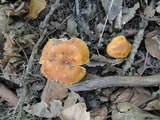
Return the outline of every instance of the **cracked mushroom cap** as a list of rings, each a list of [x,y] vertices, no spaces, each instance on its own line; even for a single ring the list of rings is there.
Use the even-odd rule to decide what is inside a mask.
[[[131,45],[127,40],[125,36],[118,36],[114,38],[113,38],[109,44],[107,45],[106,50],[107,54],[112,57],[115,58],[124,58],[128,56],[131,51]]]
[[[42,74],[49,80],[56,80],[60,83],[66,85],[72,84],[77,82],[79,81],[85,76],[86,72],[85,68],[84,68],[79,65],[82,65],[88,62],[89,62],[89,51],[87,46],[85,42],[80,39],[76,38],[73,38],[69,40],[51,39],[50,39],[44,47],[42,53],[42,55],[40,59],[40,63],[42,64],[41,69]]]

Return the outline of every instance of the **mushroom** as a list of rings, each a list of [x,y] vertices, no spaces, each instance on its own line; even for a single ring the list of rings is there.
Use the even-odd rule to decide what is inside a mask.
[[[79,81],[85,76],[86,72],[85,68],[84,68],[79,65],[82,65],[88,62],[89,62],[89,51],[87,46],[85,42],[80,39],[76,38],[72,38],[69,40],[64,40],[58,39],[52,38],[54,39],[50,39],[44,47],[42,53],[42,55],[40,59],[40,64],[42,64],[41,69],[42,74],[49,80],[56,80],[60,83],[66,85],[72,84],[77,82]]]
[[[124,58],[128,56],[131,50],[131,45],[127,40],[125,36],[118,36],[114,38],[113,38],[109,44],[107,45],[106,50],[107,54],[111,57],[116,58]]]

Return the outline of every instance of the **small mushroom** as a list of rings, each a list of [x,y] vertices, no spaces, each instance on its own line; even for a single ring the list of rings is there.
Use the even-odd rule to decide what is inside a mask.
[[[85,42],[80,39],[76,38],[71,38],[70,40],[52,39],[50,39],[44,47],[42,53],[42,55],[40,59],[40,63],[42,64],[41,69],[42,74],[49,80],[56,80],[60,83],[66,85],[75,83],[79,81],[85,76],[86,72],[85,68],[84,68],[79,65],[82,65],[88,62],[89,62],[89,51],[87,46]]]
[[[124,58],[128,56],[131,50],[131,45],[127,40],[125,36],[118,36],[114,38],[113,38],[109,44],[107,45],[106,50],[107,54],[111,57],[116,58]]]

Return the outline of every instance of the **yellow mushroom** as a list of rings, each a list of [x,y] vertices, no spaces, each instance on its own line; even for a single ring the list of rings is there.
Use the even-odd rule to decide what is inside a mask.
[[[41,69],[42,74],[49,80],[56,80],[60,83],[66,85],[67,85],[75,83],[79,81],[85,76],[86,72],[85,68],[84,68],[79,65],[82,65],[88,62],[89,62],[89,51],[87,46],[85,42],[80,39],[76,38],[73,38],[69,40],[51,39],[50,39],[44,47],[42,53],[42,55],[40,59],[40,63],[42,64]]]
[[[107,54],[111,57],[116,58],[124,58],[128,56],[131,50],[131,45],[127,40],[125,36],[118,36],[114,38],[113,38],[109,44],[107,45],[106,50]]]

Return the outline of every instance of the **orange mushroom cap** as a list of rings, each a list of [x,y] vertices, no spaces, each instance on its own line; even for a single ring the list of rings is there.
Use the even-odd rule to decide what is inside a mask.
[[[114,58],[124,58],[128,56],[131,50],[131,45],[127,40],[125,36],[118,36],[114,38],[113,38],[109,44],[107,46],[106,51],[108,54],[110,56]]]
[[[51,39],[50,39],[44,47],[42,53],[42,55],[40,59],[40,63],[42,64],[41,69],[42,74],[49,80],[56,80],[60,82],[61,84],[65,84],[66,85],[75,83],[79,81],[85,76],[86,72],[85,68],[78,66],[86,63],[89,62],[89,51],[87,46],[83,40],[77,38],[73,38],[69,40]]]

